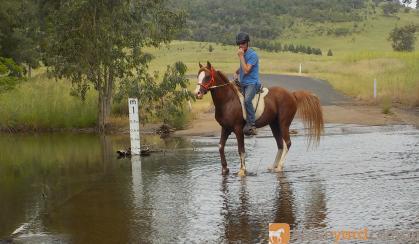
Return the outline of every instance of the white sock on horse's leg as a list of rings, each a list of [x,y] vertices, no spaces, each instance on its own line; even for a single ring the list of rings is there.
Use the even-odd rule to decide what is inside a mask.
[[[240,153],[240,169],[238,175],[241,176],[245,176],[246,172],[245,159],[245,153],[243,152],[244,153]]]
[[[288,150],[285,140],[283,140],[283,148],[281,156],[277,166],[275,169],[276,172],[279,172],[283,170],[283,166],[285,162],[285,158],[287,153],[288,153]]]
[[[282,155],[283,149],[278,149],[273,165],[268,168],[270,170],[274,170],[278,166],[280,159]]]

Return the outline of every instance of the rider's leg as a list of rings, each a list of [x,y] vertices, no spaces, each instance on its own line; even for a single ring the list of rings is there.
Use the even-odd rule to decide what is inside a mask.
[[[250,130],[245,130],[246,134],[255,134],[255,131],[249,131],[251,130],[255,130],[255,113],[254,108],[252,102],[253,98],[254,98],[257,91],[258,86],[259,85],[255,84],[244,85],[244,95],[245,105],[247,116],[247,121],[246,127]]]

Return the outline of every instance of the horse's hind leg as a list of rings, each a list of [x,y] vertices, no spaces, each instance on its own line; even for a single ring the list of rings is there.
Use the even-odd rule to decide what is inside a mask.
[[[278,162],[276,167],[274,170],[277,172],[282,172],[285,161],[285,158],[291,146],[290,134],[289,133],[289,128],[291,124],[293,118],[295,114],[295,110],[294,112],[290,111],[292,112],[287,116],[283,116],[280,121],[279,125],[282,137],[281,139],[282,149],[283,149],[280,156],[278,154],[277,157],[279,156],[279,162]]]
[[[277,121],[271,123],[270,126],[275,139],[277,144],[278,150],[274,163],[270,169],[275,171],[276,172],[282,172],[285,161],[285,158],[291,145],[290,137],[289,132],[289,124],[285,121],[281,121],[281,124]]]
[[[222,128],[221,135],[219,145],[219,151],[221,160],[222,168],[222,175],[225,175],[229,173],[229,170],[227,166],[227,163],[224,150],[226,142],[228,138],[232,131],[223,127]]]
[[[277,120],[276,120],[270,124],[270,126],[273,135],[277,144],[278,151],[274,162],[273,165],[268,168],[269,170],[273,170],[277,168],[278,164],[279,164],[283,149],[282,137],[279,124]]]

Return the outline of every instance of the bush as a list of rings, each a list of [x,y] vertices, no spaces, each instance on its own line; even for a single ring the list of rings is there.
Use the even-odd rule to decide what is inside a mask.
[[[345,36],[349,34],[350,32],[351,31],[347,28],[341,27],[338,28],[334,30],[334,35],[337,36]]]
[[[401,27],[396,27],[391,31],[389,35],[388,40],[392,41],[392,44],[393,50],[398,51],[413,51],[416,38],[415,33],[418,27],[412,24],[411,24]]]
[[[399,10],[401,6],[399,4],[391,2],[386,2],[381,6],[383,10],[384,15],[389,16],[396,14]]]
[[[331,49],[329,49],[327,55],[328,56],[333,56],[333,54]]]

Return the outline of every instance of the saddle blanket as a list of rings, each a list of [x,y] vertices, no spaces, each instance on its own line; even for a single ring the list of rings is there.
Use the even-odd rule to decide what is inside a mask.
[[[264,97],[268,94],[269,90],[268,88],[264,87],[260,93],[257,93],[252,101],[254,109],[255,109],[255,120],[259,119],[261,116],[264,110],[265,105],[264,101]],[[242,107],[243,115],[243,117],[246,121],[247,115],[244,103],[244,98],[243,94],[239,92],[238,94]],[[260,99],[259,97],[260,94]]]

